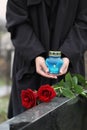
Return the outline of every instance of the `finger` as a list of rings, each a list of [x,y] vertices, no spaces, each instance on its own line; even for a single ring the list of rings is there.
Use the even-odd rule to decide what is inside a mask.
[[[44,77],[51,78],[55,78],[56,80],[57,76],[49,74],[49,73],[44,71],[41,66],[37,71],[37,73]]]
[[[49,74],[50,73],[46,73],[41,69],[39,69],[38,74],[39,74],[44,77],[48,78],[52,78],[57,79],[57,76]]]
[[[49,78],[53,78],[57,79],[57,76],[50,74],[49,75],[49,70],[45,64],[44,62],[42,63],[37,65],[36,70],[37,73],[45,77]]]
[[[44,61],[42,65],[41,63],[41,67],[44,72],[47,73],[49,72],[49,70]]]
[[[36,60],[36,68],[38,73],[39,69],[43,68],[42,69],[43,71],[47,73],[48,71],[49,73],[49,70],[45,63],[45,59],[42,57],[37,57]]]
[[[67,71],[67,67],[65,65],[61,67],[60,72],[61,74],[65,74]]]
[[[67,73],[68,67],[65,63],[61,68],[60,71],[61,72],[57,75],[60,76],[61,76]]]
[[[67,58],[63,58],[64,63],[61,68],[60,71],[60,75],[62,75],[66,73],[68,69],[69,63],[69,59]]]

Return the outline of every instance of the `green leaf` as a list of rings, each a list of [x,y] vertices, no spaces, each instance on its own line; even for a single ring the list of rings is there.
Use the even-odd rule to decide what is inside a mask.
[[[80,94],[80,95],[87,98],[87,93],[85,93],[85,91]]]
[[[72,77],[70,73],[68,72],[65,77],[65,82],[70,81],[68,82],[72,81]]]
[[[63,79],[56,85],[61,86],[65,85],[64,84],[64,80]]]
[[[68,72],[65,77],[65,80],[64,87],[68,88],[72,88],[72,77],[70,73]]]
[[[64,80],[62,79],[61,81],[53,85],[54,88],[58,88],[59,86],[59,88],[64,86]]]
[[[75,85],[74,88],[76,94],[80,94],[84,91],[82,87],[79,85]]]
[[[87,80],[86,82],[85,77],[79,74],[73,74],[78,78],[78,82],[83,86],[87,86]]]
[[[54,85],[53,84],[55,91],[56,89],[56,91],[59,97],[60,96],[64,96],[69,98],[73,98],[77,96],[75,95],[82,95],[86,97],[87,97],[87,95],[84,91],[84,88],[83,87],[87,86],[87,82],[83,76],[79,74],[77,74],[71,75],[69,71],[65,76],[65,80],[61,80],[60,82]]]
[[[72,79],[72,85],[77,85],[78,83],[78,78],[75,76],[73,76]]]
[[[62,91],[63,96],[70,98],[74,98],[75,96],[73,92],[69,89],[65,88],[63,88]]]
[[[65,82],[63,86],[65,87],[63,88],[72,88],[72,83],[70,81],[66,81],[68,82]]]

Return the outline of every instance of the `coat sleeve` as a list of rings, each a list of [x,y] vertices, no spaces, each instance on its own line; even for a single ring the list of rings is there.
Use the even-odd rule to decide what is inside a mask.
[[[76,16],[73,26],[72,26],[70,31],[67,36],[63,44],[60,48],[61,52],[68,57],[73,65],[75,65],[75,63],[77,63],[79,59],[83,56],[84,53],[87,49],[87,0],[80,0],[78,8],[78,14],[77,12]]]
[[[8,30],[11,34],[11,36],[12,42],[15,48],[21,55],[22,56],[28,61],[30,62],[31,61],[37,56],[44,53],[45,51],[43,47],[40,42],[40,41],[35,34],[31,25],[31,24],[30,20],[28,16],[27,5],[27,0],[8,0],[7,6],[7,10],[6,15],[7,23],[6,25]]]

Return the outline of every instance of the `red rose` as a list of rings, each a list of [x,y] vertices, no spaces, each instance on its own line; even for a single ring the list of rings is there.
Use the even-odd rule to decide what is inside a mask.
[[[26,90],[22,90],[21,94],[21,98],[23,107],[27,108],[28,109],[36,105],[36,103],[37,93],[31,90],[32,89],[28,89]]]
[[[48,102],[56,96],[56,92],[53,87],[48,84],[44,85],[43,85],[39,88],[37,94],[38,92],[38,96],[39,100],[43,101],[44,102]]]

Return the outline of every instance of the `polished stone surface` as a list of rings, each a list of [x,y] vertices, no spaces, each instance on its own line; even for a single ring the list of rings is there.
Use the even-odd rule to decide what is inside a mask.
[[[60,97],[62,98],[56,98],[51,101],[52,102],[46,103],[42,103],[37,106],[32,108],[21,114],[5,122],[0,125],[0,130],[87,130],[86,126],[87,118],[87,105],[85,100],[81,98],[81,99],[78,97],[74,99],[70,99],[64,98]]]

